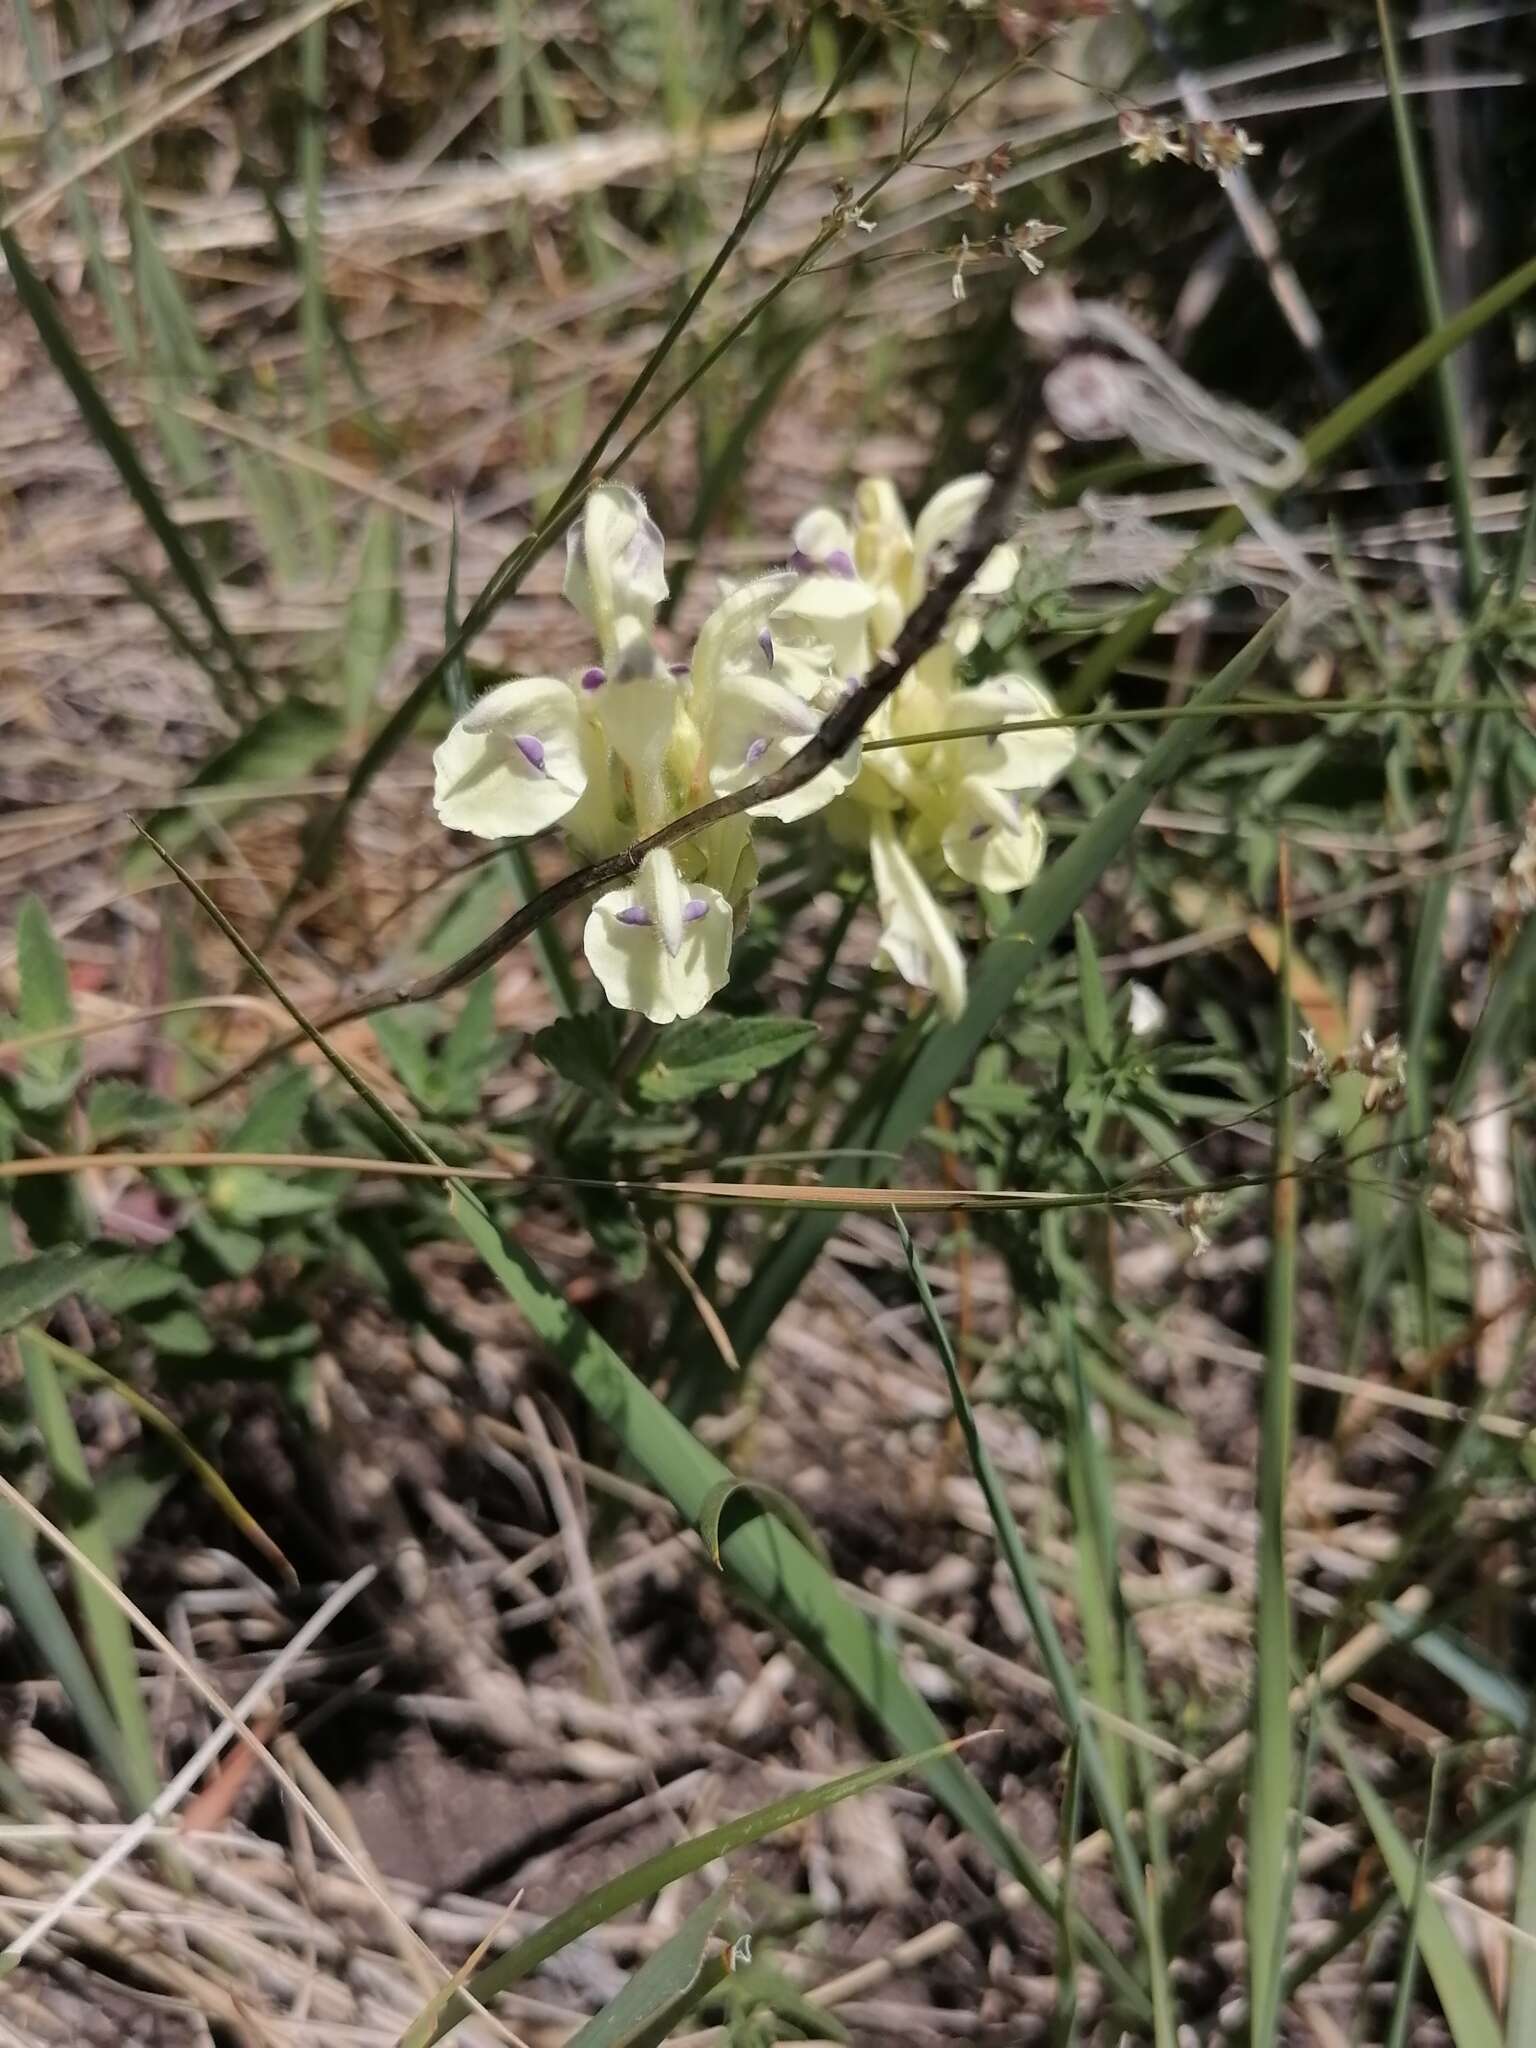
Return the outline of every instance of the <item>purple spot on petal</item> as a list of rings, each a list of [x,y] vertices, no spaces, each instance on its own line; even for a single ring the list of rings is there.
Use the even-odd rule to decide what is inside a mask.
[[[842,549],[834,549],[825,557],[822,565],[825,571],[849,579],[854,578],[857,573],[854,563],[849,553]]]
[[[515,736],[514,742],[518,750],[533,769],[541,774],[545,772],[545,750],[541,741],[533,735],[520,734]]]
[[[810,556],[797,548],[788,557],[788,569],[800,574],[811,574],[817,566]]]
[[[970,828],[968,837],[972,842],[985,837],[992,828],[986,823],[977,823]]]
[[[688,676],[690,672],[690,665],[686,662],[678,662],[668,663],[668,673],[675,678],[682,678]]]
[[[770,668],[774,667],[775,657],[774,642],[770,631],[765,627],[759,635],[758,644]]]
[[[599,666],[592,666],[585,670],[580,679],[581,688],[585,691],[590,692],[600,689],[607,680],[605,670]]]
[[[649,926],[652,920],[650,911],[643,905],[637,905],[627,907],[617,913],[617,920],[625,925],[639,927]]]
[[[756,737],[750,743],[744,756],[746,765],[753,765],[760,759],[767,750],[769,743],[766,737]]]
[[[695,923],[707,915],[710,905],[706,899],[691,899],[683,906],[682,917],[685,924]]]

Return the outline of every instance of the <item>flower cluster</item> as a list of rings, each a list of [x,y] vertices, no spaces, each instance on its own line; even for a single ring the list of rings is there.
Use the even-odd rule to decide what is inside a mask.
[[[634,491],[607,485],[592,492],[568,538],[565,592],[596,636],[595,659],[572,675],[519,677],[490,690],[456,723],[435,754],[435,806],[444,826],[489,838],[525,837],[559,824],[579,862],[610,855],[715,797],[733,792],[784,764],[810,737],[847,687],[846,653],[870,599],[843,563],[796,564],[728,591],[698,634],[691,663],[667,663],[655,645],[656,612],[667,594],[663,538]],[[756,877],[748,814],[701,831],[677,850],[649,853],[633,884],[601,896],[586,921],[582,943],[607,1000],[662,1024],[700,1011],[727,979],[732,939]],[[854,778],[858,747],[805,786],[757,812],[786,822],[814,812]]]
[[[1262,144],[1253,141],[1243,127],[1213,119],[1178,121],[1130,108],[1120,115],[1119,128],[1133,163],[1144,167],[1175,159],[1211,174],[1223,183],[1241,167],[1246,158],[1262,154]]]
[[[910,525],[889,481],[861,485],[851,523],[824,507],[799,521],[787,567],[728,589],[699,631],[689,662],[666,662],[656,646],[656,614],[667,593],[662,537],[637,494],[616,485],[594,490],[569,535],[564,589],[595,635],[595,659],[574,673],[516,678],[488,691],[455,725],[435,753],[435,807],[444,826],[490,838],[525,837],[559,824],[577,861],[598,861],[717,797],[736,793],[787,763],[894,639],[972,520],[989,484],[975,476],[945,487]],[[889,744],[866,755],[860,742],[792,793],[716,823],[673,850],[649,852],[632,884],[600,896],[585,922],[583,948],[608,1001],[662,1024],[698,1013],[727,980],[731,945],[756,877],[751,819],[796,822],[825,807],[839,840],[868,850],[882,922],[882,949],[903,977],[956,1012],[964,1001],[965,969],[954,923],[935,891],[968,884],[1009,892],[1030,882],[1044,858],[1044,828],[1027,798],[1057,777],[1075,751],[1068,729],[994,730],[1055,716],[1049,695],[1033,678],[1010,673],[964,688],[959,667],[979,636],[981,603],[1011,587],[1020,566],[1014,549],[1002,545],[989,557],[944,632],[876,713],[866,736]]]
[[[1076,750],[1071,728],[1043,723],[1057,715],[1048,691],[1033,677],[1012,671],[966,687],[961,666],[979,641],[984,604],[1011,589],[1021,567],[1015,548],[1002,544],[989,555],[936,645],[916,663],[866,727],[864,756],[856,776],[827,812],[829,826],[842,843],[867,846],[882,924],[881,950],[906,981],[934,993],[946,1011],[956,1015],[965,1002],[965,967],[954,920],[940,896],[963,884],[1012,893],[1032,882],[1043,861],[1046,834],[1030,798],[1060,776]],[[891,643],[944,566],[950,546],[963,540],[990,484],[974,475],[945,486],[910,523],[892,482],[871,478],[857,489],[851,523],[824,509],[810,514],[796,529],[797,550],[821,560],[849,563],[869,602],[859,619],[860,643],[841,650],[861,674]]]

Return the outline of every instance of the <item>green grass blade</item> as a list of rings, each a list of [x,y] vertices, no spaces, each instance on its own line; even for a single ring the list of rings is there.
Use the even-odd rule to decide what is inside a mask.
[[[1501,2048],[1500,2032],[1486,1994],[1432,1891],[1424,1890],[1419,1900],[1417,1923],[1420,1950],[1457,2048]],[[1418,1859],[1398,1829],[1385,1800],[1375,1788],[1340,1729],[1330,1719],[1325,1728],[1325,1738],[1348,1777],[1354,1796],[1369,1826],[1404,1909],[1411,1911],[1416,1892]]]
[[[1033,1634],[1070,1737],[1079,1750],[1083,1774],[1110,1838],[1125,1905],[1147,1938],[1145,1871],[1132,1843],[1124,1811],[1091,1724],[1084,1712],[1077,1683],[1033,1563],[1024,1545],[1004,1487],[982,1439],[962,1379],[946,1325],[940,1315],[915,1246],[898,1210],[891,1214],[931,1334],[940,1355],[953,1408],[973,1472],[983,1494],[998,1543]]]
[[[1513,1924],[1525,1938],[1511,1943],[1511,1959],[1504,2048],[1525,2048],[1525,2044],[1536,2041],[1536,1804],[1526,1813],[1519,1849],[1519,1870],[1513,1910]]]
[[[481,2004],[525,1979],[550,1958],[593,1929],[712,1862],[831,1807],[924,1767],[949,1749],[943,1748],[866,1767],[781,1798],[639,1862],[583,1895],[476,1974],[465,1988]],[[444,2038],[470,2011],[462,2002],[435,2017],[431,2031],[413,2032],[401,2048],[423,2048]]]
[[[1434,1818],[1436,1811],[1440,1760],[1437,1756],[1432,1768],[1430,1790],[1424,1833],[1416,1863],[1412,1896],[1409,1903],[1393,2011],[1383,2048],[1408,2048],[1408,2035],[1420,1958],[1420,1928],[1423,1903],[1430,1865]]]
[[[1407,101],[1404,93],[1388,0],[1376,0],[1377,21],[1405,203],[1408,213],[1419,291],[1430,330],[1442,327],[1445,315],[1427,196]],[[1463,602],[1471,603],[1483,579],[1482,549],[1476,525],[1467,436],[1456,378],[1448,356],[1435,365],[1434,378],[1455,528],[1462,561]]]
[[[373,507],[365,524],[356,585],[349,600],[344,630],[342,700],[348,728],[355,733],[366,724],[386,665],[400,639],[405,619],[400,583],[400,522],[393,509],[383,506]]]
[[[50,1470],[56,1522],[90,1563],[117,1585],[116,1559],[101,1529],[89,1468],[50,1352],[36,1332],[24,1331],[17,1338],[29,1404]],[[121,1739],[124,1789],[136,1810],[150,1805],[160,1788],[152,1735],[139,1678],[132,1628],[123,1612],[89,1572],[74,1570],[75,1601],[106,1700]]]
[[[18,1624],[31,1639],[44,1663],[60,1684],[79,1725],[106,1776],[131,1800],[129,1789],[132,1771],[122,1736],[98,1682],[35,1555],[25,1527],[8,1504],[0,1503],[0,1589]]]
[[[15,236],[0,223],[0,243],[19,301],[30,318],[48,357],[68,387],[91,434],[108,457],[164,551],[171,566],[247,694],[255,695],[258,685],[243,652],[226,625],[201,568],[156,487],[142,465],[131,440],[77,352],[50,292],[33,269]]]
[[[1296,1177],[1296,1100],[1290,1065],[1294,1028],[1290,965],[1291,939],[1288,854],[1280,848],[1280,961],[1277,975],[1274,1170],[1270,1260],[1266,1293],[1266,1369],[1263,1381],[1258,1484],[1259,1542],[1255,1645],[1254,1720],[1248,1815],[1247,1930],[1254,2048],[1275,2040],[1280,2021],[1279,1986],[1288,1898],[1288,1837],[1295,1758],[1289,1696],[1292,1682],[1292,1623],[1285,1548],[1285,1507],[1289,1476],[1292,1421],[1299,1182]]]
[[[303,198],[300,322],[303,344],[310,445],[324,452],[328,442],[327,385],[329,323],[324,274],[322,195],[326,122],[326,68],[328,23],[324,16],[305,27],[300,38],[300,87],[303,112],[299,132],[299,175]],[[308,531],[313,541],[319,573],[328,577],[336,565],[336,531],[329,483],[326,478],[306,469],[295,480],[306,506]]]
[[[638,2042],[665,2038],[658,2028],[670,2029],[713,1985],[704,1978],[708,1945],[730,1905],[730,1887],[722,1887],[691,1912],[671,1937],[636,1970],[620,1993],[572,2037],[566,2048],[635,2048]]]

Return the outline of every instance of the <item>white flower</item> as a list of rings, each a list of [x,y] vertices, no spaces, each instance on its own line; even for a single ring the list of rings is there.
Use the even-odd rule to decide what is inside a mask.
[[[663,850],[647,855],[635,885],[605,894],[590,911],[583,934],[584,950],[608,1001],[618,1007],[639,1011],[657,1025],[696,1015],[727,980],[734,918],[728,900],[712,886],[684,883],[672,854]]]
[[[1133,980],[1130,985],[1130,997],[1128,1023],[1131,1035],[1138,1039],[1151,1039],[1161,1032],[1168,1019],[1168,1009],[1159,996],[1146,984]]]
[[[966,987],[965,964],[951,919],[934,896],[891,823],[883,821],[872,826],[870,838],[871,865],[882,923],[880,947],[909,985],[933,991],[948,1015],[957,1017],[964,1007]]]
[[[588,783],[580,740],[580,714],[575,694],[566,682],[549,676],[510,681],[486,693],[455,725],[434,754],[436,810],[444,826],[489,838],[520,837],[540,832],[567,815]]]

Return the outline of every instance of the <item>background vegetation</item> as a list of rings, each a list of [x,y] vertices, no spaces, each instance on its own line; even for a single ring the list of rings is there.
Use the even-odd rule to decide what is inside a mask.
[[[4,550],[0,674],[0,1552],[8,1710],[0,1750],[0,2041],[263,2043],[781,2041],[1522,2044],[1536,2039],[1536,1849],[1531,1748],[1534,816],[1530,8],[1164,1],[789,9],[706,0],[255,5],[16,0],[0,40]],[[971,996],[949,1021],[880,965],[867,869],[813,829],[762,838],[765,874],[718,1005],[661,1032],[599,1006],[567,911],[451,994],[313,1028],[454,963],[561,868],[558,848],[451,841],[430,810],[429,747],[481,683],[582,658],[581,626],[558,598],[562,530],[594,476],[634,483],[668,535],[679,647],[727,575],[784,560],[799,514],[890,473],[911,500],[976,465],[1018,391],[1033,405],[1018,521],[1025,563],[973,666],[1038,668],[1078,726],[1079,757],[1046,803],[1051,855],[1026,894],[964,904]],[[1212,400],[1197,419],[1139,402],[1116,441],[1065,440],[1013,316],[1034,266],[1129,315]],[[1293,463],[1234,473],[1234,404],[1296,437]],[[1189,160],[1200,133],[1263,145],[1224,176]],[[1185,155],[1143,167],[1127,146],[1163,120]]]

